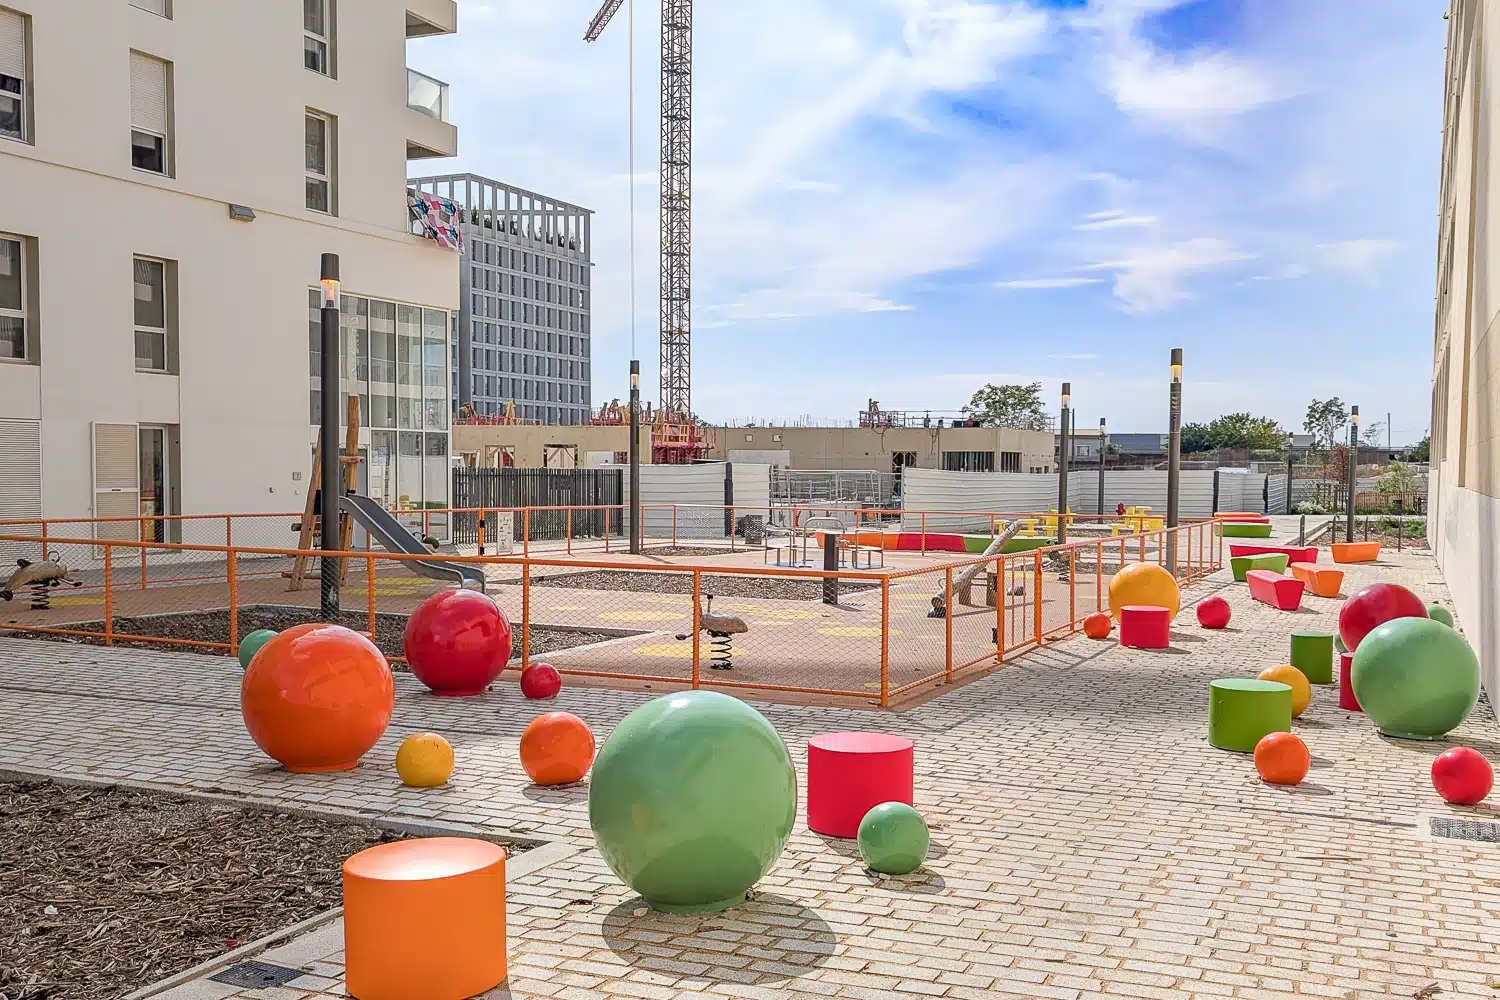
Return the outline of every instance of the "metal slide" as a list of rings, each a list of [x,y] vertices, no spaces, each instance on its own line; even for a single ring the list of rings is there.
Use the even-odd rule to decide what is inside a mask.
[[[397,554],[432,556],[432,550],[413,534],[379,503],[368,496],[352,494],[340,497],[341,509],[358,523],[387,550]],[[430,579],[454,582],[461,586],[485,590],[485,581],[482,566],[447,562],[428,558],[420,560],[404,560],[400,563],[411,572]]]

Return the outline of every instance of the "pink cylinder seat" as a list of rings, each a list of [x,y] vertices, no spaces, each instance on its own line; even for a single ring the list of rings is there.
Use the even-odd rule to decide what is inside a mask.
[[[812,831],[828,837],[855,838],[861,821],[873,806],[888,802],[914,803],[914,743],[906,738],[871,732],[846,732],[818,735],[808,740],[807,789],[807,826]]]
[[[1120,642],[1122,646],[1145,649],[1165,649],[1170,647],[1171,610],[1164,607],[1144,605],[1126,605],[1120,611]]]

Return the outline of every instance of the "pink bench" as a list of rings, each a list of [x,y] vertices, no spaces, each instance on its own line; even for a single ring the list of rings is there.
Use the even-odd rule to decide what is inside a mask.
[[[1318,561],[1318,549],[1314,546],[1305,547],[1252,543],[1231,543],[1230,548],[1231,557],[1236,557],[1276,553],[1282,553],[1288,556],[1289,563],[1294,562],[1314,563]]]
[[[1288,576],[1264,570],[1252,570],[1247,573],[1246,578],[1252,598],[1285,611],[1295,611],[1299,609],[1305,585],[1302,581]]]

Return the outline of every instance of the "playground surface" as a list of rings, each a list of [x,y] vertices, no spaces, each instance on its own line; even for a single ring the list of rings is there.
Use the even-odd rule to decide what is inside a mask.
[[[933,827],[933,849],[924,868],[900,879],[869,875],[849,844],[812,835],[800,822],[786,853],[743,908],[696,918],[655,914],[616,880],[594,848],[586,816],[587,786],[535,789],[517,764],[519,734],[539,709],[507,683],[476,699],[436,700],[409,676],[398,676],[396,716],[387,734],[353,773],[288,775],[257,752],[239,721],[239,669],[229,658],[0,639],[0,769],[92,781],[130,782],[380,818],[474,825],[494,834],[554,842],[516,859],[509,885],[510,981],[491,997],[787,998],[1196,997],[1493,997],[1500,978],[1500,847],[1427,835],[1426,817],[1447,812],[1426,777],[1432,757],[1448,745],[1387,741],[1322,688],[1297,728],[1314,754],[1310,780],[1294,789],[1261,785],[1247,758],[1214,750],[1204,742],[1208,682],[1281,663],[1290,630],[1334,627],[1339,601],[1309,598],[1295,616],[1253,603],[1225,571],[1185,591],[1187,603],[1221,592],[1235,609],[1230,631],[1204,633],[1184,614],[1169,652],[1136,651],[1075,637],[1046,645],[902,714],[787,704],[758,704],[786,741],[804,778],[806,739],[820,732],[875,727],[916,741],[916,803]],[[258,957],[301,974],[277,990],[246,990],[199,978],[157,995],[169,1000],[293,1000],[342,996],[342,941],[336,920]],[[424,792],[401,787],[390,766],[401,739],[414,731],[442,732],[456,747],[459,768],[449,786]],[[1386,553],[1378,566],[1350,566],[1345,591],[1378,578],[1406,584],[1433,602],[1448,596],[1430,556]],[[600,739],[648,694],[566,685],[555,706],[586,718]],[[1451,740],[1500,755],[1500,727],[1483,704]]]

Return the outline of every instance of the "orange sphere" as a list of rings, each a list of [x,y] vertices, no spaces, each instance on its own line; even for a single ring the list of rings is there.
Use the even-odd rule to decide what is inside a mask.
[[[520,756],[524,769],[536,784],[545,786],[569,784],[582,780],[592,764],[595,752],[594,738],[589,726],[576,716],[565,712],[555,712],[540,716],[531,722],[523,733],[520,744]]]
[[[1310,756],[1307,747],[1299,737],[1289,732],[1273,732],[1262,738],[1254,748],[1254,764],[1262,780],[1272,785],[1297,785],[1305,779],[1310,767]]]
[[[251,738],[267,754],[293,773],[349,770],[381,738],[391,718],[394,705],[394,683],[386,658],[368,638],[345,627],[312,623],[283,631],[261,649],[242,678],[242,715]]]
[[[1110,635],[1113,627],[1113,620],[1109,614],[1100,612],[1088,615],[1083,622],[1083,629],[1087,637],[1093,639],[1105,639]]]

